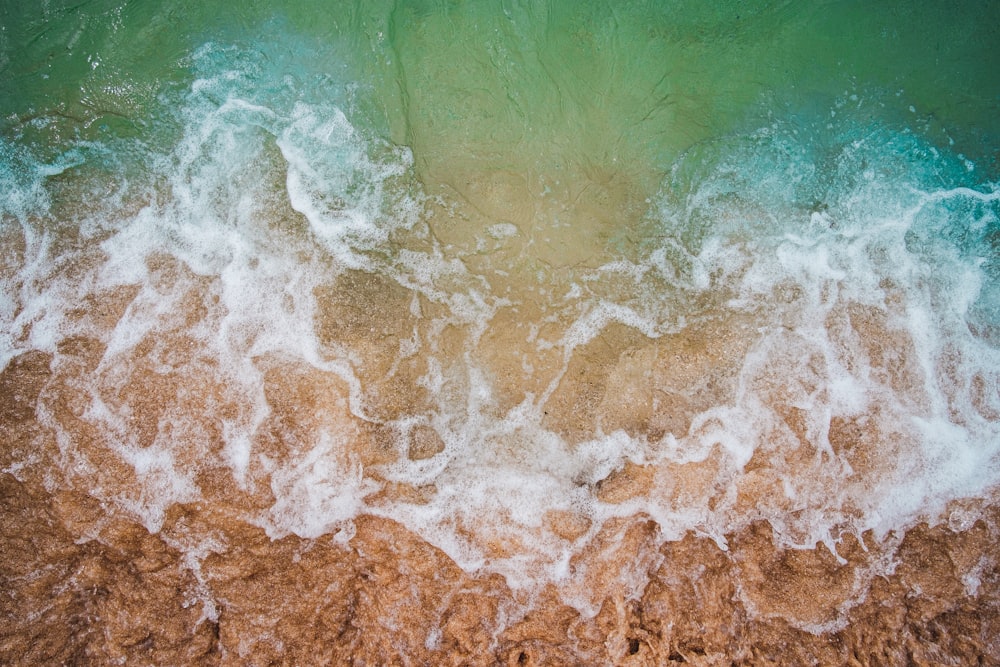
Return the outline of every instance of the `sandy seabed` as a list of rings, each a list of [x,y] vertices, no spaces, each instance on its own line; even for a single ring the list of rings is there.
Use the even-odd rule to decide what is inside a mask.
[[[766,523],[732,537],[729,552],[691,534],[679,542],[658,543],[656,524],[640,516],[609,527],[576,559],[600,564],[592,585],[603,586],[602,573],[642,562],[650,577],[642,591],[609,588],[597,616],[584,618],[551,588],[525,609],[498,576],[476,577],[466,574],[445,555],[393,521],[363,516],[347,549],[324,539],[269,539],[262,530],[195,507],[174,507],[162,534],[154,535],[133,522],[107,519],[88,497],[70,493],[53,496],[4,474],[2,479],[3,625],[0,653],[4,664],[405,665],[804,665],[1000,665],[1000,574],[991,558],[982,558],[996,542],[1000,513],[994,510],[965,531],[919,526],[906,533],[892,553],[858,543],[843,544],[844,565],[823,547],[810,551],[774,549]],[[870,560],[887,557],[896,561],[895,573],[863,583],[862,601],[848,611],[843,629],[816,634],[793,627],[785,616],[827,619],[856,594],[859,577]],[[169,542],[177,533],[209,531],[227,546],[207,556],[195,570]],[[214,619],[206,617],[206,604],[215,605]]]
[[[438,549],[394,521],[364,514],[354,522],[356,533],[344,544],[330,537],[271,539],[223,502],[172,505],[156,535],[77,489],[48,493],[43,472],[25,467],[0,475],[0,574],[3,622],[0,626],[0,660],[3,664],[378,665],[944,665],[1000,665],[1000,570],[993,554],[1000,539],[1000,512],[990,502],[953,504],[950,522],[931,527],[923,524],[885,540],[842,538],[835,555],[824,546],[809,550],[775,549],[769,524],[761,521],[728,538],[727,551],[710,539],[689,534],[679,541],[663,541],[656,523],[644,515],[611,521],[571,560],[571,571],[586,571],[584,584],[601,604],[591,618],[565,603],[554,584],[530,600],[508,587],[501,575],[470,576]],[[11,362],[0,378],[0,421],[5,460],[25,445],[55,448],[35,418],[34,406],[48,376],[47,355],[29,352]],[[634,471],[625,467],[603,492],[627,493]],[[181,546],[201,543],[201,553]]]
[[[410,430],[408,451],[386,426],[448,403],[427,385],[429,355],[406,352],[400,344],[415,332],[444,361],[475,362],[494,376],[498,414],[509,414],[531,393],[548,396],[538,425],[575,447],[601,428],[649,442],[692,431],[692,419],[714,405],[730,404],[755,325],[713,303],[698,305],[708,314],[654,340],[614,321],[565,356],[528,347],[523,322],[549,323],[562,336],[577,322],[545,319],[516,276],[493,287],[519,307],[498,313],[481,338],[452,325],[443,306],[424,299],[414,315],[415,294],[388,277],[351,269],[309,291],[318,350],[354,357],[370,421],[353,413],[344,379],[273,351],[250,360],[269,411],[252,427],[254,455],[235,476],[231,444],[221,423],[246,417],[246,397],[211,355],[201,355],[196,329],[215,342],[222,310],[211,278],[196,274],[167,254],[148,252],[145,287],[126,285],[64,298],[66,328],[51,349],[22,351],[0,373],[0,664],[298,665],[1000,665],[1000,510],[995,497],[954,501],[940,514],[941,522],[883,536],[845,531],[812,549],[782,548],[764,509],[796,526],[796,513],[827,507],[793,506],[780,492],[782,479],[807,480],[817,504],[838,489],[821,462],[849,463],[851,502],[879,498],[880,470],[905,487],[906,450],[883,425],[891,411],[872,398],[870,421],[834,415],[823,423],[831,454],[817,455],[815,430],[783,379],[797,371],[807,384],[816,375],[789,335],[773,339],[774,364],[747,373],[783,422],[772,431],[800,444],[786,451],[768,438],[750,460],[728,467],[721,447],[687,462],[633,463],[579,482],[603,506],[625,507],[630,500],[658,496],[694,511],[724,501],[741,521],[722,538],[690,532],[680,538],[647,514],[621,511],[601,523],[552,507],[537,531],[571,546],[566,573],[535,590],[510,585],[501,574],[461,565],[384,508],[426,505],[446,490],[380,477],[380,470],[401,457],[416,465],[445,448],[424,420]],[[850,360],[863,360],[903,404],[924,405],[912,335],[892,325],[893,288],[886,283],[886,310],[848,302],[831,311],[826,322]],[[303,497],[314,477],[300,475],[325,432],[344,436],[344,456],[357,463],[357,511],[337,530],[313,531]],[[482,517],[486,530],[456,512],[441,522],[496,561],[515,562],[525,546],[501,516]],[[974,418],[990,425],[998,419],[988,380],[978,375],[963,384]],[[124,352],[108,353],[110,333],[126,317],[165,320],[134,338]],[[67,236],[87,261],[60,260],[68,285],[102,260],[96,244]],[[478,269],[497,273],[523,253],[515,236],[495,240],[512,245]],[[434,234],[457,246],[470,227],[441,214]],[[797,313],[802,290],[789,290],[787,313]],[[176,492],[175,468],[198,493]],[[526,372],[521,360],[528,351],[537,366]],[[566,237],[596,238],[570,226]],[[234,360],[250,359],[237,340]],[[768,298],[759,310],[770,313],[778,299]],[[614,293],[611,279],[592,288]]]

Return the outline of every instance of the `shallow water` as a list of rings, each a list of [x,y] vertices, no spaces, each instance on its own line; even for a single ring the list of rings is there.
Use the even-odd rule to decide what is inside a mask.
[[[636,600],[669,550],[701,537],[741,564],[730,576],[751,619],[777,618],[808,633],[842,631],[875,577],[893,574],[906,532],[925,522],[962,533],[982,524],[1000,479],[1000,225],[997,6],[987,3],[917,9],[886,3],[627,3],[300,3],[233,10],[200,3],[95,2],[0,9],[0,160],[3,251],[0,350],[5,398],[3,472],[58,499],[73,539],[109,544],[108,522],[135,521],[181,555],[201,617],[217,624],[224,604],[213,590],[205,559],[238,546],[227,521],[259,527],[276,546],[290,535],[364,555],[373,519],[401,526],[473,577],[500,575],[522,611],[550,595],[590,619],[616,594]],[[763,524],[774,548],[832,555],[826,566],[857,571],[821,605],[774,602],[774,573],[745,564]],[[989,559],[987,535],[961,575],[973,597]],[[648,518],[651,535],[615,554],[616,530]],[[181,531],[177,512],[210,514]]]

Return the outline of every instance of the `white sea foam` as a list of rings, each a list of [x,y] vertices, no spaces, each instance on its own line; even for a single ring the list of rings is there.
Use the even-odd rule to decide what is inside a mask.
[[[53,206],[48,181],[57,168],[4,157],[24,171],[4,197],[5,227],[23,236],[23,260],[4,276],[2,363],[28,348],[54,353],[56,373],[69,366],[59,346],[73,335],[101,339],[100,360],[84,379],[82,416],[106,449],[133,471],[140,487],[125,489],[87,448],[55,398],[42,397],[38,415],[56,433],[67,480],[95,479],[89,492],[158,528],[171,504],[197,500],[204,469],[224,468],[243,492],[266,477],[274,504],[245,513],[272,536],[334,534],[349,542],[354,518],[367,511],[397,520],[441,548],[464,568],[498,571],[517,587],[570,578],[569,557],[611,518],[645,513],[660,524],[660,539],[677,539],[690,529],[725,544],[727,535],[761,518],[769,520],[779,541],[790,546],[832,545],[846,532],[885,534],[942,514],[951,499],[982,496],[1000,480],[1000,363],[995,306],[1000,290],[989,239],[997,225],[998,190],[955,181],[946,158],[930,158],[916,137],[867,131],[824,156],[777,124],[747,137],[700,147],[673,169],[646,217],[650,240],[634,258],[611,257],[600,269],[582,269],[547,289],[559,302],[546,303],[521,349],[507,350],[517,372],[535,368],[545,382],[504,404],[496,372],[476,355],[498,312],[522,306],[421,231],[423,199],[415,185],[411,155],[355,127],[341,107],[300,98],[266,105],[243,76],[212,70],[218,54],[207,46],[194,60],[202,69],[177,112],[184,130],[173,150],[148,156],[148,185],[138,211],[84,212],[100,253],[69,269],[84,250],[58,250],[49,218],[70,213]],[[354,341],[323,339],[321,287],[348,304],[333,325],[363,323],[384,304],[352,302],[337,280],[352,270],[376,275],[405,295],[387,307],[391,318],[408,319],[401,338],[384,345],[363,330]],[[269,363],[332,376],[345,387],[343,429],[308,414],[290,418],[286,432],[267,392]],[[642,415],[671,392],[686,419],[628,429],[611,420],[612,370],[628,368],[613,336],[628,330],[651,361],[621,411]],[[598,485],[627,465],[653,469],[643,493],[601,500]],[[571,438],[547,421],[546,411],[579,393],[581,434]],[[381,428],[387,459],[366,467],[355,450],[361,424]],[[574,512],[588,522],[576,537],[557,536],[545,523],[547,510]],[[114,323],[74,312],[86,298],[126,301]],[[414,461],[406,455],[416,428],[431,429],[444,447]],[[379,392],[429,392],[426,404],[402,395],[395,415],[378,408]],[[422,360],[410,385],[378,384],[413,359]],[[283,456],[261,451],[271,428],[290,440]],[[423,498],[378,496],[391,483],[427,490]],[[511,223],[493,220],[481,232],[498,240],[517,236]],[[621,576],[638,589],[647,561]],[[583,372],[571,377],[570,366],[586,355]],[[159,404],[145,417],[136,402]],[[628,286],[604,293],[610,279]],[[328,409],[320,399],[302,411]],[[403,232],[421,239],[406,247]]]
[[[351,532],[350,523],[364,508],[364,497],[377,490],[377,484],[363,477],[361,464],[349,456],[345,434],[332,434],[324,430],[318,434],[316,443],[300,457],[272,463],[271,488],[277,500],[266,514],[263,524],[273,537],[280,537],[291,532],[304,537],[315,538],[325,534],[338,534],[342,531]]]
[[[774,182],[766,173],[754,181],[761,160],[739,152],[678,208],[662,207],[667,216],[714,215],[722,235],[733,234],[741,249],[733,254],[731,242],[705,241],[700,256],[710,273],[730,277],[739,297],[728,302],[730,309],[755,313],[762,336],[744,361],[736,407],[745,411],[740,423],[752,431],[735,437],[742,447],[772,439],[785,428],[774,409],[782,405],[807,411],[807,440],[834,459],[822,465],[831,474],[810,489],[801,469],[787,467],[785,488],[793,503],[808,489],[807,506],[821,502],[825,511],[801,525],[785,512],[767,515],[780,535],[805,535],[807,544],[823,541],[838,521],[857,530],[876,529],[880,534],[942,511],[947,499],[982,494],[996,479],[1000,431],[970,413],[955,421],[956,396],[966,389],[941,382],[939,367],[944,361],[964,365],[964,378],[997,364],[996,349],[969,334],[965,321],[983,276],[978,259],[927,234],[944,232],[942,224],[979,225],[974,219],[952,219],[935,204],[956,197],[992,203],[996,193],[967,189],[934,190],[927,173],[947,167],[915,159],[916,141],[903,137],[888,142],[892,151],[866,143],[853,142],[840,158],[846,181],[852,164],[868,160],[895,174],[894,179],[857,185],[834,183],[823,214],[790,211],[785,219],[767,220],[776,230],[758,229],[754,237],[745,237],[746,220],[740,217],[748,199],[773,212],[797,198],[786,182]],[[901,446],[865,471],[854,470],[830,449],[826,434],[831,418],[858,415],[878,407],[883,437],[898,438]],[[843,337],[830,330],[841,310],[854,304],[868,308],[882,325]],[[774,297],[792,288],[793,299],[784,303]],[[801,230],[783,231],[798,220],[809,221]],[[772,147],[763,140],[754,149],[766,154]],[[688,451],[690,437],[674,446]],[[650,260],[662,265],[662,251]],[[808,179],[796,178],[790,182],[804,185]],[[926,246],[913,243],[922,234]]]

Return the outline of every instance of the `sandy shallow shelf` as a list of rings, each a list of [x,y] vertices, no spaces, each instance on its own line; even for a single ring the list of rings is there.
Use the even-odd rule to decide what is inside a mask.
[[[587,665],[762,665],[997,664],[1000,651],[1000,574],[995,555],[1000,512],[991,508],[962,530],[920,524],[885,544],[847,538],[837,547],[840,560],[826,549],[784,550],[773,547],[769,525],[760,522],[729,538],[729,551],[691,533],[679,541],[661,542],[655,522],[639,515],[607,525],[592,543],[573,558],[573,568],[587,571],[586,585],[602,593],[595,615],[585,616],[564,602],[554,585],[527,601],[510,590],[500,576],[469,576],[441,552],[394,521],[368,516],[358,517],[356,534],[344,546],[328,537],[269,539],[263,530],[226,516],[225,510],[178,506],[171,509],[160,533],[153,535],[137,523],[107,515],[94,500],[81,493],[48,494],[39,484],[0,478],[0,574],[3,584],[0,656],[5,664],[390,665]],[[630,587],[621,585],[619,571],[632,568],[636,575]]]

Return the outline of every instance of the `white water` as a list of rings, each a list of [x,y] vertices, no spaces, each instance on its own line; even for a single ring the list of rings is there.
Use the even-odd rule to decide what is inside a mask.
[[[610,518],[644,513],[656,519],[666,541],[696,530],[719,541],[758,518],[768,519],[783,545],[809,546],[872,530],[881,537],[921,520],[938,521],[950,500],[983,496],[1000,481],[1000,370],[995,243],[1000,195],[994,184],[978,183],[974,167],[903,132],[838,120],[820,139],[787,122],[697,147],[674,167],[637,225],[643,235],[631,251],[609,251],[596,267],[546,272],[492,263],[480,271],[465,253],[437,238],[456,205],[421,193],[409,153],[355,128],[340,107],[303,101],[269,107],[233,70],[214,71],[211,45],[196,56],[206,69],[176,110],[183,136],[167,153],[130,144],[145,169],[117,156],[125,146],[84,144],[57,162],[45,165],[4,146],[2,361],[33,349],[53,354],[51,384],[38,400],[37,415],[58,439],[58,461],[27,459],[21,465],[47,466],[51,487],[76,486],[158,531],[170,506],[213,497],[205,472],[222,470],[251,501],[235,510],[270,533],[350,540],[352,519],[365,512],[393,518],[444,550],[464,568],[501,572],[514,587],[570,578],[569,559]],[[520,228],[499,217],[474,230],[486,255],[519,241]],[[642,467],[640,492],[615,495],[598,484],[628,463]],[[90,369],[69,343],[81,339],[100,341],[100,357]],[[553,527],[552,511],[575,523],[572,529]],[[570,219],[588,243],[586,220]]]

